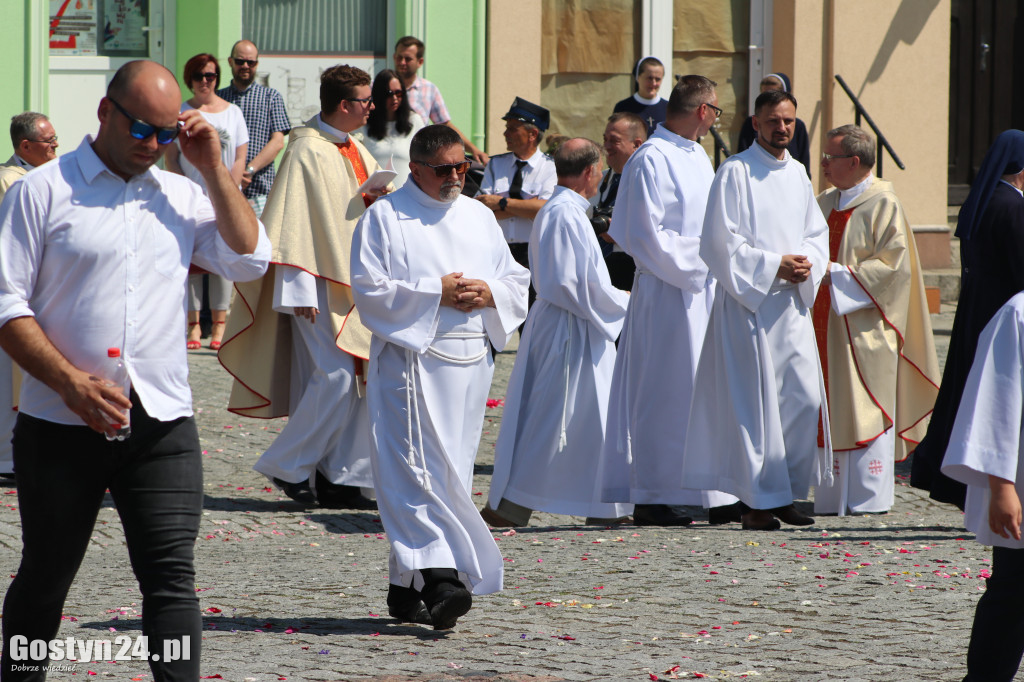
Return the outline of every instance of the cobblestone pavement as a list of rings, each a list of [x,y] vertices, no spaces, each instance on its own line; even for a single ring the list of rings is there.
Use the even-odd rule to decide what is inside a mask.
[[[505,681],[704,679],[760,678],[766,680],[960,680],[970,624],[991,554],[962,530],[959,512],[933,503],[903,482],[907,469],[901,466],[895,509],[885,516],[819,517],[815,526],[771,532],[744,532],[736,525],[709,527],[698,509],[695,524],[687,528],[587,527],[582,519],[537,513],[527,529],[493,533],[506,560],[505,591],[476,599],[473,610],[450,633],[396,623],[385,614],[387,543],[376,514],[303,509],[268,486],[250,467],[284,424],[237,418],[224,410],[230,380],[206,349],[190,353],[196,408],[206,463],[205,511],[197,546],[198,584],[204,616],[202,676],[233,681],[296,680],[404,681],[409,680],[498,680]],[[140,598],[130,571],[119,520],[109,501],[99,516],[90,550],[66,603],[60,637],[107,638],[140,634]],[[14,491],[0,488],[0,567],[5,575],[16,571],[20,533]],[[482,506],[488,488],[501,407],[489,408],[474,481],[474,499]],[[141,662],[74,663],[74,675],[150,681],[149,668]],[[514,355],[501,355],[491,398],[501,399]],[[952,313],[936,317],[936,337],[943,349]],[[51,679],[71,679],[66,672],[51,674]]]

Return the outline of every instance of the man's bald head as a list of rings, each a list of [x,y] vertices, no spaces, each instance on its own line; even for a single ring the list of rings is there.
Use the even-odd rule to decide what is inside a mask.
[[[244,52],[247,55],[252,52],[254,58],[258,59],[258,50],[255,44],[251,40],[243,39],[238,41],[232,46],[231,53],[231,57],[242,57]]]
[[[160,128],[173,128],[177,126],[181,101],[180,88],[174,75],[163,66],[152,61],[138,60],[127,63],[118,70],[107,89],[107,96],[101,100],[98,112],[100,127],[93,144],[94,151],[111,171],[126,179],[144,172],[160,159],[167,146],[158,144],[154,133],[141,140],[132,136],[132,125],[135,120]]]
[[[232,72],[232,81],[236,89],[243,91],[253,84],[257,73],[256,68],[259,57],[257,47],[252,41],[243,39],[238,41],[233,45],[228,62]]]

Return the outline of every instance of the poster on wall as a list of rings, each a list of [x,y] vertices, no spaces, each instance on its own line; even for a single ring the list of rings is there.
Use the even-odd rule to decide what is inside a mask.
[[[49,46],[52,54],[61,56],[82,55],[97,55],[97,4],[100,0],[50,0],[49,5],[50,28],[49,35]]]
[[[148,12],[148,0],[104,0],[103,54],[123,56],[147,56],[148,40],[146,31]]]

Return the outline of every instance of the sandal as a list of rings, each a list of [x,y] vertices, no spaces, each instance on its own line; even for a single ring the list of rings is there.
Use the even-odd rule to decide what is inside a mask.
[[[197,339],[197,340],[188,339],[185,347],[189,350],[193,350],[201,348],[201,341]],[[199,322],[189,322],[188,324],[189,330],[199,325]]]
[[[220,349],[222,345],[222,340],[211,340],[209,346],[209,347],[215,351]],[[213,327],[226,325],[226,321],[216,321],[212,323]],[[211,337],[214,336],[214,332],[211,329]],[[223,329],[220,334],[223,335]]]

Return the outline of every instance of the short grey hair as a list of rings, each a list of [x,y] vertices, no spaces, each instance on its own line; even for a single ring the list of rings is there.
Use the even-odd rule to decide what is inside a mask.
[[[557,176],[561,178],[567,178],[576,177],[584,173],[586,169],[597,164],[601,161],[601,147],[593,141],[585,138],[574,138],[563,143],[554,153],[553,157]],[[570,144],[579,140],[582,144]]]
[[[704,76],[691,74],[680,77],[670,95],[667,111],[669,115],[687,114],[693,112],[703,104],[709,102],[714,95],[717,83]]]
[[[844,154],[848,154],[859,159],[863,167],[870,169],[875,164],[876,146],[875,139],[866,131],[858,126],[851,124],[847,124],[828,131],[827,138],[831,139],[841,137],[840,145]]]
[[[11,117],[10,134],[13,146],[17,149],[21,141],[27,139],[31,140],[38,132],[38,126],[39,122],[49,120],[46,116],[36,112],[28,111]]]

